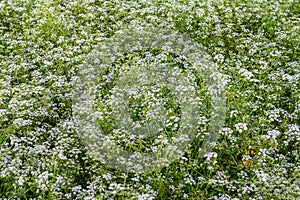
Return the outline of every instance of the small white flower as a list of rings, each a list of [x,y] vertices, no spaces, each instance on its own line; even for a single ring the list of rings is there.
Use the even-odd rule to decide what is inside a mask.
[[[175,188],[175,186],[173,185],[169,185],[169,189],[172,190],[176,189]]]
[[[32,120],[25,120],[21,118],[16,118],[18,119],[15,119],[13,123],[18,126],[21,127],[28,125],[30,125],[32,122]]]
[[[210,160],[212,158],[217,158],[218,154],[215,152],[211,152],[206,154],[203,156],[207,158],[207,160]]]
[[[63,160],[66,160],[68,158],[62,153],[64,152],[59,152],[58,157]]]
[[[242,68],[244,69],[240,69],[239,73],[247,79],[249,80],[254,76],[252,72],[248,71],[249,70]]]
[[[108,181],[112,179],[112,175],[107,173],[105,174],[102,175],[102,176],[104,179]]]
[[[222,129],[221,132],[222,135],[231,135],[233,132],[234,131],[230,128],[226,127]]]
[[[224,61],[224,56],[222,54],[218,54],[214,56],[214,60],[221,63]]]
[[[23,177],[21,175],[18,180],[18,184],[21,186],[23,186],[24,182],[25,182]]]
[[[235,127],[238,132],[241,133],[244,131],[248,130],[247,125],[246,123],[237,123],[239,124],[235,124]]]

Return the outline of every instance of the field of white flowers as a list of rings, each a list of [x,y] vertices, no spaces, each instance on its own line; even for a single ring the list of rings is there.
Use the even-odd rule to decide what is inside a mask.
[[[251,1],[237,0],[139,0],[133,1],[105,0],[0,0],[0,199],[148,199],[236,199],[296,200],[300,198],[300,6],[299,0],[255,0]],[[202,99],[206,107],[202,110],[203,116],[199,118],[196,138],[185,151],[184,155],[169,165],[150,172],[128,172],[120,171],[104,164],[89,154],[87,147],[78,134],[73,114],[73,92],[80,69],[84,68],[87,56],[103,41],[110,38],[129,24],[150,24],[158,28],[167,28],[184,34],[203,46],[216,64],[218,72],[224,77],[226,106],[225,120],[216,142],[210,152],[202,156],[198,156],[209,121],[209,114],[204,110],[210,108],[209,99],[204,82],[188,71],[190,63],[177,55],[162,50],[150,49],[145,52],[136,51],[119,58],[103,72],[105,77],[111,77],[109,82],[99,77],[98,101],[94,108],[101,117],[98,121],[104,132],[115,136],[117,144],[127,150],[141,152],[148,151],[161,137],[166,144],[180,126],[177,122],[183,120],[180,105],[167,90],[157,87],[148,92],[141,87],[129,100],[131,117],[136,121],[143,121],[146,115],[156,119],[149,106],[154,102],[163,103],[168,111],[168,122],[162,136],[155,135],[145,139],[132,136],[115,127],[112,104],[117,104],[112,97],[119,69],[129,70],[139,65],[139,61],[147,59],[153,63],[167,63],[171,66],[177,66],[187,75],[187,81],[196,82],[197,98]]]

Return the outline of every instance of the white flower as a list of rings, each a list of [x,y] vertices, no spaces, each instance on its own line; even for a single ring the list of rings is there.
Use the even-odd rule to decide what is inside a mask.
[[[16,118],[18,119],[15,119],[13,123],[18,126],[21,127],[28,125],[30,125],[32,122],[32,120],[25,120],[21,118]]]
[[[221,133],[223,135],[230,135],[234,132],[233,131],[231,128],[225,127],[226,128],[222,128]]]
[[[247,128],[247,124],[245,123],[237,123],[239,124],[235,124],[235,127],[238,132],[241,133],[244,131],[245,131],[249,128]]]
[[[224,61],[224,56],[222,54],[218,54],[214,56],[214,60],[221,63]]]
[[[18,180],[18,184],[21,186],[23,186],[24,182],[25,182],[23,176],[20,176]]]
[[[249,80],[254,76],[252,72],[251,72],[246,69],[242,68],[243,69],[240,69],[239,73],[247,79]]]
[[[66,160],[68,158],[62,153],[64,152],[59,152],[58,157],[63,160]]]
[[[207,158],[207,160],[210,160],[212,158],[217,158],[218,154],[215,152],[211,152],[206,154],[203,156]]]

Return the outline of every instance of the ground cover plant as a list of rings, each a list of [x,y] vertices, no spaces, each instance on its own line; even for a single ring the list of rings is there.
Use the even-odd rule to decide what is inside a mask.
[[[209,1],[153,0],[146,1],[62,0],[1,0],[0,5],[0,199],[7,199],[254,199],[300,199],[300,80],[299,52],[300,24],[300,4],[298,0],[261,0],[245,1],[213,0]],[[79,70],[83,67],[87,56],[102,41],[113,36],[126,25],[143,23],[179,31],[205,47],[209,55],[213,58],[224,78],[227,113],[224,125],[211,152],[202,157],[197,156],[202,141],[200,136],[205,130],[209,117],[205,111],[199,123],[199,136],[186,151],[183,157],[168,166],[149,173],[124,173],[107,166],[90,156],[83,142],[78,136],[72,114],[72,93]],[[134,120],[141,120],[150,112],[148,108],[152,102],[161,101],[170,112],[169,119],[170,124],[165,133],[168,140],[171,132],[177,130],[177,122],[181,115],[180,106],[168,91],[161,88],[154,88],[150,92],[140,88],[142,95],[132,96],[129,103],[131,116]],[[126,69],[138,66],[138,60],[148,58],[153,63],[165,62],[183,69],[190,64],[179,56],[160,50],[150,50],[146,52],[135,52],[122,57],[110,66],[106,75],[122,66]],[[99,99],[96,110],[105,116],[99,123],[108,133],[115,129],[113,121],[110,117],[109,103],[110,91],[113,85],[107,84],[99,92]],[[130,135],[120,135],[118,144],[126,149],[145,152],[155,141],[155,137],[139,143],[129,139]],[[198,95],[209,108],[209,97],[205,95],[205,86],[197,88]],[[188,77],[192,80],[197,78],[192,75]],[[110,77],[113,81],[118,75]],[[99,85],[104,81],[99,78]]]

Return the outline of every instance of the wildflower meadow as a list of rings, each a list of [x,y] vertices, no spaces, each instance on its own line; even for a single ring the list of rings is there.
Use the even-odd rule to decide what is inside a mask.
[[[300,200],[300,0],[189,0],[134,0],[0,0],[0,200],[20,199],[33,200],[55,199],[102,200],[129,199],[146,200],[185,199],[206,200]]]

